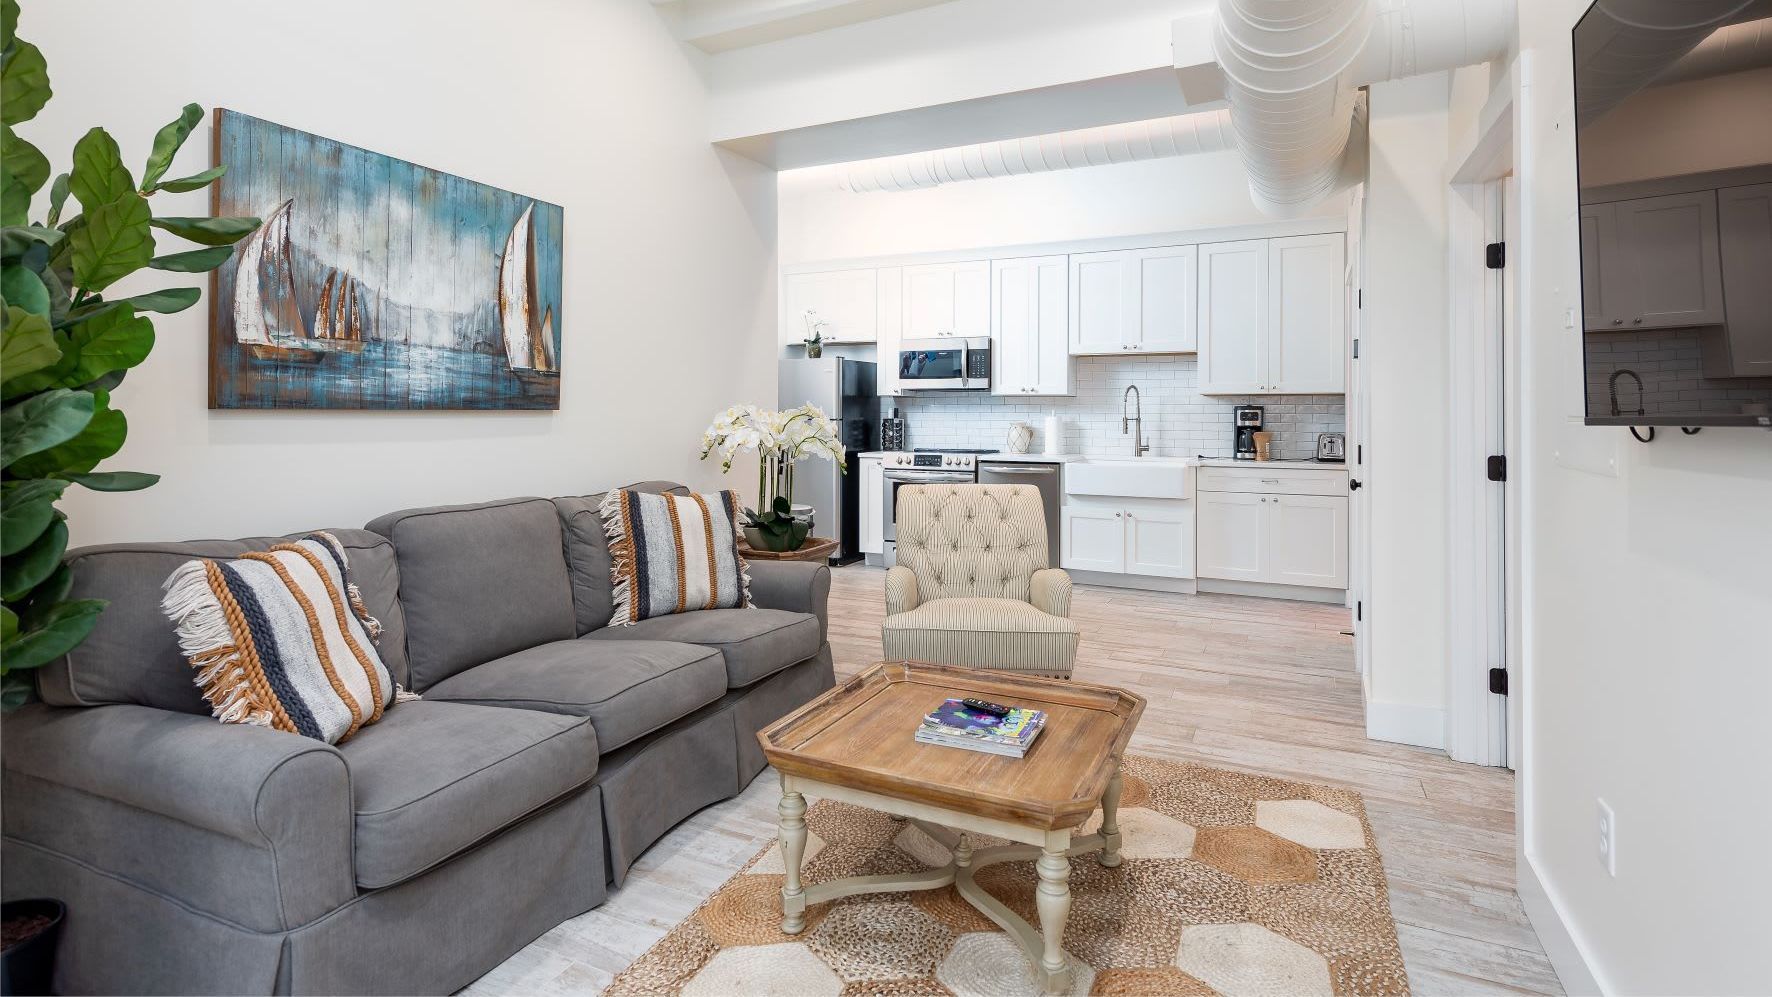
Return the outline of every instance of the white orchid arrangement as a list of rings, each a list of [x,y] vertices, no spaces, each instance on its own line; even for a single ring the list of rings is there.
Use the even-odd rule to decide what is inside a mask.
[[[803,319],[808,333],[803,340],[806,344],[811,345],[822,343],[822,332],[830,323],[820,318],[816,310],[808,307],[803,312]]]
[[[796,408],[778,411],[765,410],[753,405],[736,405],[716,415],[702,438],[701,460],[719,453],[722,472],[729,472],[738,453],[754,449],[759,453],[757,505],[746,511],[751,525],[765,528],[790,519],[795,463],[802,458],[832,459],[844,474],[848,471],[837,424],[816,405],[809,403]]]

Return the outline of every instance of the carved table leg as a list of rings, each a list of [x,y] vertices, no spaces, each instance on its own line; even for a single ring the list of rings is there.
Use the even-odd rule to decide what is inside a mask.
[[[1070,863],[1064,847],[1053,848],[1049,844],[1035,864],[1039,879],[1036,894],[1036,903],[1045,950],[1040,961],[1046,994],[1061,994],[1070,990],[1071,972],[1062,941],[1071,903],[1068,881],[1071,873]]]
[[[802,794],[789,789],[784,780],[783,793],[778,807],[780,842],[785,874],[782,896],[783,908],[782,931],[788,934],[797,934],[804,929],[806,901],[800,876],[807,835],[804,817],[807,808]]]
[[[1097,860],[1102,866],[1111,868],[1119,866],[1123,860],[1120,852],[1121,840],[1117,813],[1122,793],[1122,775],[1117,765],[1102,798],[1102,817],[1101,832],[1105,842]]]

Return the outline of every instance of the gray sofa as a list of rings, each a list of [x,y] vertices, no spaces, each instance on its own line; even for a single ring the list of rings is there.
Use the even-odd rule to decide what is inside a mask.
[[[200,697],[158,605],[162,580],[189,557],[233,557],[285,538],[103,546],[72,551],[73,597],[111,600],[93,635],[70,655],[38,673],[41,702],[7,715],[2,729],[4,897],[55,896],[69,904],[55,980],[60,992],[448,993],[466,984],[557,923],[597,905],[651,843],[692,812],[736,793],[765,766],[755,731],[834,684],[825,610],[831,576],[823,565],[758,561],[750,567],[754,609],[702,611],[613,629],[608,554],[594,495],[412,510],[379,517],[363,530],[338,530],[369,611],[385,625],[379,649],[395,679],[420,695],[337,747],[288,733],[216,723]]]

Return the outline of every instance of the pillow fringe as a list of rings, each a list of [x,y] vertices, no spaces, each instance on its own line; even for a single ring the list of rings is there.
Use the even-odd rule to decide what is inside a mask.
[[[634,561],[633,539],[626,527],[624,507],[625,491],[613,488],[605,496],[599,508],[612,558],[612,591],[613,613],[609,626],[630,626],[635,624],[633,603],[632,580]]]
[[[175,570],[166,582],[162,608],[175,625],[181,651],[196,670],[194,681],[216,717],[224,722],[273,727],[273,713],[259,702],[246,670],[223,604],[211,586],[206,562],[190,560]]]
[[[373,643],[379,644],[383,629],[381,622],[369,613],[363,601],[360,589],[350,579],[350,568],[348,555],[341,541],[333,534],[327,531],[316,531],[306,537],[325,545],[339,561],[340,573],[345,579],[347,602]]]

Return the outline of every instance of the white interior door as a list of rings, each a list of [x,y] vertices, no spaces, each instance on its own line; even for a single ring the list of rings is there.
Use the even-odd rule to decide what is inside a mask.
[[[1349,579],[1356,668],[1363,676],[1368,672],[1370,649],[1368,614],[1370,608],[1370,530],[1367,454],[1367,389],[1361,343],[1363,331],[1363,282],[1364,268],[1363,233],[1364,185],[1354,187],[1349,208],[1344,293],[1348,346],[1346,351],[1347,377],[1345,458],[1349,474]]]

